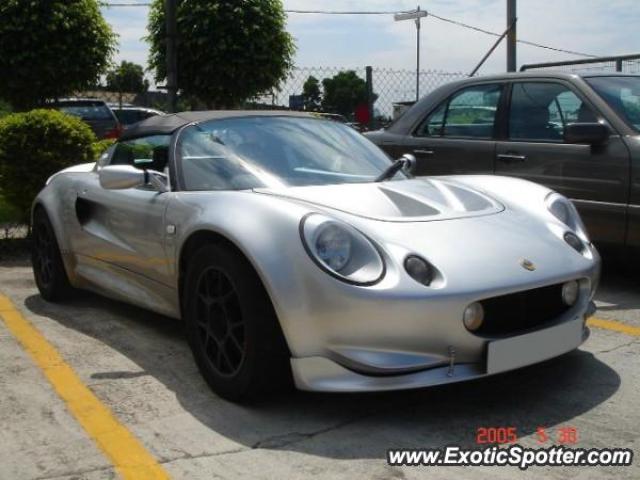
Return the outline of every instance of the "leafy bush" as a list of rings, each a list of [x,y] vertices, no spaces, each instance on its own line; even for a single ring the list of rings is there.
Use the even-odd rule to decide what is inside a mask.
[[[0,100],[0,118],[1,118],[11,113],[11,106],[5,101],[1,99]]]
[[[11,223],[18,223],[20,219],[20,215],[18,210],[14,206],[10,204],[0,194],[0,227],[4,224]]]
[[[92,146],[94,159],[97,160],[109,147],[115,143],[115,139],[104,139],[93,143]]]
[[[52,110],[34,110],[29,112],[8,115],[0,120],[0,192],[5,199],[18,210],[21,220],[28,224],[31,202],[52,174],[71,165],[94,161],[93,143],[97,140],[89,127],[80,119]]]

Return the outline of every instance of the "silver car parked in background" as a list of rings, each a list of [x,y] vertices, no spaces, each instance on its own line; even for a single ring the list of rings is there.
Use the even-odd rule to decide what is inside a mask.
[[[391,162],[383,152],[350,127],[301,113],[237,112],[194,112],[154,117],[132,127],[96,164],[78,165],[54,175],[35,200],[33,212],[34,243],[33,264],[37,285],[44,299],[56,301],[80,289],[87,289],[183,320],[194,357],[205,379],[218,394],[238,401],[290,383],[304,390],[348,392],[415,388],[482,377],[546,360],[577,348],[589,334],[584,322],[593,309],[592,299],[598,280],[600,261],[571,202],[546,188],[520,179],[486,176],[412,178],[410,156]]]

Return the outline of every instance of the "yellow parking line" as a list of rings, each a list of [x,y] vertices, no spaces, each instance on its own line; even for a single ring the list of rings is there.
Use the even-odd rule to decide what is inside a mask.
[[[595,327],[614,331],[622,333],[633,336],[640,336],[640,327],[636,327],[625,324],[617,321],[601,319],[596,317],[593,317],[587,320],[587,325]]]
[[[59,396],[64,400],[68,409],[92,439],[107,456],[123,479],[130,480],[160,480],[169,478],[168,474],[127,428],[118,421],[108,407],[103,404],[80,379],[75,372],[63,359],[59,353],[33,325],[23,317],[6,296],[0,294],[0,315],[11,332],[29,354],[35,363],[40,368]]]

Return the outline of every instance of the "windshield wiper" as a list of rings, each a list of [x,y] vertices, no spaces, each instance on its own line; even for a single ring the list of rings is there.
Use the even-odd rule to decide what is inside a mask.
[[[391,178],[403,169],[407,171],[407,173],[411,173],[415,167],[416,163],[416,158],[411,154],[404,154],[401,158],[397,159],[378,176],[374,181],[377,182],[381,182]]]

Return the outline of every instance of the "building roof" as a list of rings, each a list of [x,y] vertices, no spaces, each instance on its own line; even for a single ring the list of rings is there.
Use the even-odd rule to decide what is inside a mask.
[[[185,125],[212,120],[216,120],[229,118],[250,117],[259,116],[263,117],[272,116],[286,116],[295,117],[314,118],[311,114],[301,112],[273,110],[220,110],[218,111],[192,111],[151,117],[132,126],[123,133],[120,139],[125,140],[151,135],[167,135],[172,133]]]

